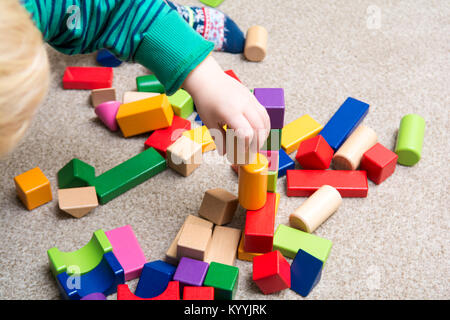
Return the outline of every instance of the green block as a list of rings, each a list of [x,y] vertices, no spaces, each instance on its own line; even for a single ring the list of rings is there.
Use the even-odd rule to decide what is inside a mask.
[[[278,250],[286,257],[294,259],[299,249],[303,250],[320,260],[325,264],[331,249],[332,245],[331,241],[287,226],[280,224],[275,232],[273,242],[273,250]]]
[[[239,270],[237,267],[223,264],[215,262],[211,262],[206,276],[204,281],[203,286],[207,286],[214,287],[214,300],[233,300],[238,286],[238,282]]]
[[[137,88],[139,92],[148,92],[161,93],[165,93],[165,89],[164,87],[159,81],[156,77],[156,76],[152,74],[153,75],[148,75],[137,77],[136,80]]]
[[[211,7],[216,7],[221,4],[224,0],[201,0],[199,1]]]
[[[171,104],[175,115],[185,119],[189,117],[193,112],[194,110],[194,105],[192,97],[185,90],[181,89],[179,89],[176,93],[171,96],[168,96],[169,103]]]
[[[425,120],[420,116],[416,114],[408,114],[402,118],[399,129],[398,134],[395,150],[395,152],[398,156],[398,163],[407,166],[413,166],[420,160],[421,156],[425,127]]]
[[[268,137],[266,141],[261,149],[264,150],[273,150],[277,151],[281,149],[281,135],[282,129],[271,129]]]
[[[268,171],[268,178],[267,191],[275,193],[277,189],[277,185],[278,171]]]
[[[104,173],[96,178],[94,183],[99,200],[99,203],[104,204],[145,181],[166,169],[166,160],[153,148],[149,148],[130,159]]]
[[[63,168],[59,170],[57,174],[58,180],[58,186],[60,189],[81,187],[92,186],[95,178],[95,168],[88,164],[80,160],[75,158],[68,162]]]
[[[61,273],[66,272],[70,275],[76,273],[80,275],[86,274],[95,268],[101,261],[105,253],[112,251],[112,246],[107,237],[104,231],[102,229],[95,231],[90,241],[85,246],[78,250],[73,252],[62,252],[56,247],[52,248],[47,251],[51,271],[55,277]]]

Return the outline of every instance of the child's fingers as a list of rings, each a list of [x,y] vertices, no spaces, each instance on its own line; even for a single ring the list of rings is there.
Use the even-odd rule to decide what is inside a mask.
[[[262,118],[262,117],[257,110],[253,109],[249,109],[249,110],[245,112],[245,116],[253,129],[254,133],[252,144],[253,144],[252,147],[256,148],[251,150],[258,150],[262,146],[264,142],[267,137],[267,133],[266,126]]]

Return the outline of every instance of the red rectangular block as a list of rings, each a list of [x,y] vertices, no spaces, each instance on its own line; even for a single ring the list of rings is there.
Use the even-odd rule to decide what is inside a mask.
[[[152,147],[156,149],[165,159],[166,157],[167,148],[175,142],[179,138],[180,138],[183,132],[191,129],[191,125],[190,121],[174,115],[173,120],[171,126],[163,129],[155,130],[146,141],[145,144],[146,148]]]
[[[212,287],[201,287],[189,286],[185,286],[183,290],[183,300],[214,300],[214,288]]]
[[[377,184],[379,184],[385,180],[394,173],[396,166],[398,155],[392,151],[388,149],[379,143],[378,143],[367,151],[364,154],[361,161],[360,169],[367,171],[367,175],[370,180]]]
[[[107,67],[67,67],[64,74],[63,79],[63,88],[66,89],[95,90],[93,89],[111,88],[113,83],[113,68]]]
[[[242,83],[241,81],[234,72],[234,71],[230,69],[231,70],[227,70],[224,72],[238,81]]]
[[[359,171],[341,170],[287,170],[287,196],[308,197],[311,195],[323,185],[329,185],[337,189],[342,197],[367,197],[368,191],[368,183],[366,171],[358,170]]]
[[[260,209],[252,211],[247,209],[244,233],[244,249],[246,252],[263,253],[271,252],[273,248],[273,242],[276,206],[277,203],[276,198],[276,193],[267,193],[267,197],[266,204]]]

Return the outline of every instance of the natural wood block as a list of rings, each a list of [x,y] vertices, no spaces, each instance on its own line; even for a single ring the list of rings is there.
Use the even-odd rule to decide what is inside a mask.
[[[116,101],[116,90],[113,88],[105,88],[101,89],[95,89],[91,91],[91,102],[93,107],[95,108],[99,105],[105,102],[114,101]]]
[[[210,263],[214,261],[223,264],[234,265],[236,259],[237,251],[241,234],[241,230],[234,228],[227,227],[221,226],[216,226],[214,229],[211,241],[211,243],[204,261]]]
[[[18,196],[29,211],[52,200],[52,195],[50,183],[39,167],[36,167],[19,175],[14,178],[16,189]]]
[[[168,166],[182,175],[186,177],[190,175],[195,169],[201,165],[202,161],[202,146],[199,144],[184,136],[181,136],[179,139],[167,148],[167,160]]]
[[[206,191],[199,211],[199,215],[209,220],[218,225],[223,225],[231,222],[233,218],[239,203],[237,196],[234,195],[226,190],[219,188],[215,189],[211,189]]]
[[[98,206],[98,200],[96,192],[95,187],[83,187],[79,188],[59,189],[58,192],[58,198],[59,208],[64,211],[76,218],[80,218],[86,215],[93,209]]]
[[[245,45],[244,52],[245,57],[250,61],[257,62],[264,60],[267,52],[268,32],[264,27],[256,25],[249,28],[247,32]]]
[[[160,93],[146,92],[128,91],[129,92],[125,92],[123,98],[123,104],[129,103],[137,101],[154,97],[160,95]]]
[[[200,225],[194,224],[188,224],[184,226],[177,244],[177,256],[180,260],[181,257],[187,257],[189,258],[203,261],[205,259],[206,253],[209,248],[211,240],[212,233],[212,229],[208,227]]]

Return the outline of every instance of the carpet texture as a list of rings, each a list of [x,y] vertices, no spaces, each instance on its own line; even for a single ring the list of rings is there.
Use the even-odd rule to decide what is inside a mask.
[[[240,55],[213,53],[224,69],[233,69],[247,87],[284,87],[286,96],[286,124],[306,113],[324,125],[348,95],[370,104],[370,111],[364,122],[377,132],[380,143],[393,150],[400,119],[407,113],[419,113],[427,122],[421,162],[413,167],[397,166],[395,174],[379,186],[369,182],[369,196],[363,199],[346,198],[337,212],[314,233],[331,240],[333,246],[320,282],[307,299],[450,299],[450,246],[448,162],[449,138],[449,67],[450,1],[371,1],[226,0],[219,8],[228,14],[245,30],[256,23],[265,26],[269,33],[268,55],[262,63],[250,63]],[[169,169],[80,219],[74,219],[58,209],[56,173],[70,160],[76,157],[94,166],[99,174],[141,152],[148,134],[126,139],[119,133],[110,133],[96,117],[89,101],[89,91],[62,90],[62,77],[66,66],[95,66],[95,55],[65,56],[49,48],[52,71],[52,83],[49,93],[22,142],[14,152],[0,161],[1,182],[0,215],[0,299],[60,299],[56,284],[49,270],[46,251],[56,245],[61,251],[73,251],[85,245],[97,229],[109,230],[128,224],[132,226],[148,260],[160,260],[188,214],[197,214],[204,193],[207,189],[221,187],[237,194],[237,178],[225,160],[212,151],[204,156],[205,163],[186,179]],[[16,196],[13,177],[38,165],[51,182],[54,200],[30,212],[26,210]],[[251,280],[252,263],[237,260],[240,276],[236,299],[304,299],[290,289],[265,297]],[[124,64],[115,70],[114,85],[121,99],[123,92],[136,89],[135,77],[149,73],[142,65]],[[288,224],[288,217],[306,198],[287,198],[284,178],[277,181],[281,198],[276,224]],[[244,228],[244,211],[240,208],[230,226]],[[197,1],[178,1],[183,4],[201,4]],[[138,283],[130,281],[132,292]]]

